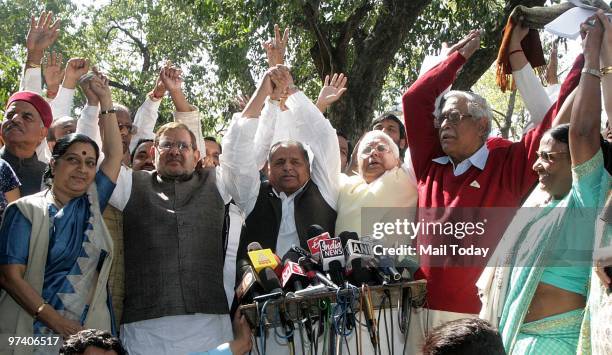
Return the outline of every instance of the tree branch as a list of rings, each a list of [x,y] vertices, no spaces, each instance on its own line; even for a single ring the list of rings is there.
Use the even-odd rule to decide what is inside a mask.
[[[125,28],[121,27],[118,23],[114,22],[116,24],[112,26],[107,30],[106,38],[108,39],[110,32],[115,29],[119,30],[129,37],[136,45],[138,47],[143,58],[143,63],[142,67],[141,72],[147,72],[150,68],[150,52],[147,46],[138,38]]]
[[[133,86],[124,84],[113,80],[109,80],[109,86],[117,88],[140,97],[141,96],[141,92],[135,88]]]
[[[356,30],[358,30],[363,20],[372,9],[374,5],[368,0],[364,0],[361,5],[356,9],[342,25],[340,31],[340,35],[336,43],[336,58],[338,62],[340,62],[342,67],[346,67],[347,62],[346,58],[347,50],[350,41],[353,37]]]

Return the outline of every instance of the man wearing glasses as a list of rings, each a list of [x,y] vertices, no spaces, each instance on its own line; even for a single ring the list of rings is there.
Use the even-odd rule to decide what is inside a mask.
[[[495,246],[510,221],[512,211],[520,205],[537,181],[537,176],[531,168],[537,158],[537,149],[541,136],[550,126],[563,101],[577,84],[581,64],[578,60],[561,89],[558,103],[549,111],[541,122],[526,133],[520,141],[514,142],[499,138],[490,138],[492,112],[486,100],[474,93],[462,91],[451,91],[445,94],[436,111],[435,98],[452,84],[457,72],[480,46],[480,33],[473,31],[451,49],[447,58],[416,81],[403,96],[403,102],[408,141],[418,186],[418,203],[417,220],[429,221],[426,208],[444,208],[444,216],[436,222],[485,222],[485,234],[478,237],[452,238],[435,238],[439,235],[420,233],[416,236],[417,251],[422,246],[432,245],[436,247],[451,244],[476,247]],[[481,307],[475,284],[487,261],[485,257],[449,255],[439,257],[421,254],[419,262],[421,267],[416,276],[427,280],[427,308],[414,314],[410,332],[412,343],[418,346],[427,330],[452,320],[469,317],[477,317]],[[483,207],[508,207],[507,212]]]
[[[250,337],[243,336],[238,340],[232,340],[232,329],[227,299],[223,287],[223,230],[226,203],[232,198],[225,192],[220,168],[202,168],[198,166],[201,152],[205,151],[199,112],[186,99],[181,87],[180,69],[165,67],[160,76],[175,106],[174,121],[164,125],[157,130],[150,153],[154,158],[155,171],[133,170],[124,166],[117,181],[116,189],[109,203],[123,213],[123,227],[125,287],[121,332],[122,342],[130,354],[167,354],[188,353],[215,349],[221,342],[220,350],[239,349],[246,353],[250,347]],[[127,138],[132,132],[129,122],[119,126]],[[240,334],[247,335],[249,326],[240,321]]]

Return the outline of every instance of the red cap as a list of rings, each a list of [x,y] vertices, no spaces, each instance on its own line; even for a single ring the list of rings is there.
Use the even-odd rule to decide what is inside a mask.
[[[5,109],[7,109],[13,102],[18,101],[22,101],[30,103],[37,111],[41,117],[43,123],[46,128],[49,128],[52,123],[53,119],[51,108],[50,106],[43,97],[34,92],[28,91],[20,91],[15,93],[9,98]]]

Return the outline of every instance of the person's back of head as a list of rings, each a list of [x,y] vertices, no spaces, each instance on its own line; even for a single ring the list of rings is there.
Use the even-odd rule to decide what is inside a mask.
[[[86,329],[70,336],[59,350],[60,355],[94,354],[99,353],[111,354],[115,353],[118,355],[127,355],[128,353],[123,347],[119,339],[112,336],[109,332],[95,329]],[[96,350],[100,350],[104,352],[96,352]]]
[[[434,329],[425,339],[422,350],[424,355],[460,355],[464,354],[479,355],[506,355],[502,340],[498,331],[491,326],[487,321],[476,318],[465,318],[446,323]]]

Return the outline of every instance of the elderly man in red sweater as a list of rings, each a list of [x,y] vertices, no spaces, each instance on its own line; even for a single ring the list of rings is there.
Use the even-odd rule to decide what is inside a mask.
[[[475,283],[514,212],[536,183],[537,175],[531,168],[535,161],[540,138],[551,125],[551,121],[567,96],[577,84],[582,62],[578,60],[561,89],[559,100],[550,110],[540,124],[531,129],[520,141],[514,143],[504,139],[487,137],[491,130],[491,110],[485,99],[471,92],[451,91],[444,95],[438,111],[434,116],[436,98],[453,83],[458,71],[480,46],[480,33],[473,30],[467,37],[453,47],[445,60],[418,79],[403,95],[403,105],[408,141],[418,185],[418,222],[482,222],[484,235],[460,238],[457,234],[435,239],[421,231],[416,237],[416,248],[421,267],[416,277],[427,279],[427,308],[414,314],[411,329],[411,347],[418,347],[426,330],[451,320],[468,317],[476,317],[481,307]],[[490,249],[485,255],[459,256],[451,245]],[[447,208],[444,212],[429,213],[432,208]],[[489,207],[506,207],[506,209],[493,209]],[[443,255],[435,256],[435,249]]]

